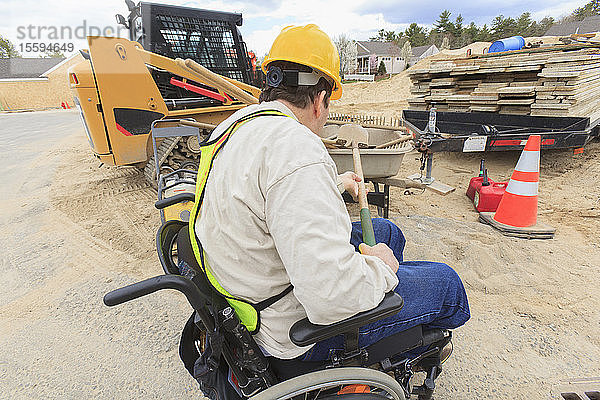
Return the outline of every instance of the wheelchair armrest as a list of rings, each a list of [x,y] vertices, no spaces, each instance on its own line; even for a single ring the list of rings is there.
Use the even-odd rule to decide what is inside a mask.
[[[329,325],[317,325],[312,323],[306,318],[297,322],[290,328],[289,335],[292,342],[298,346],[307,346],[326,339],[355,330],[365,325],[393,315],[399,312],[403,306],[403,301],[402,297],[394,292],[389,292],[385,296],[381,303],[374,309],[362,312],[346,319]]]
[[[188,201],[195,202],[195,194],[191,193],[181,193],[170,197],[159,200],[155,203],[155,208],[160,209],[173,205],[177,203]]]

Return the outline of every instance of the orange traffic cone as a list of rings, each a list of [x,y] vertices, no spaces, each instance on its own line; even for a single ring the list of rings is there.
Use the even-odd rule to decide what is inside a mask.
[[[68,103],[69,102],[65,102],[66,109],[71,109],[71,108]]]
[[[480,213],[479,220],[499,230],[505,235],[529,238],[552,238],[555,232],[554,228],[537,222],[540,149],[541,139],[540,135],[531,135],[528,140],[514,170],[505,192],[498,206],[496,213]]]

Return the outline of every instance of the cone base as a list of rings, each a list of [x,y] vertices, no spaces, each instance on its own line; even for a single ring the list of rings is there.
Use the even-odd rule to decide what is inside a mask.
[[[515,227],[501,223],[493,219],[495,213],[489,212],[481,212],[479,215],[479,221],[487,224],[498,230],[504,235],[509,236],[530,239],[548,239],[553,238],[556,229],[548,225],[539,222],[535,225],[528,227]]]

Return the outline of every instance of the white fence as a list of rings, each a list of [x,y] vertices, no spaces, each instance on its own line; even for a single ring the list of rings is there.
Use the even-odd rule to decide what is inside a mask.
[[[351,81],[351,80],[368,81],[374,81],[374,79],[375,75],[363,74],[345,74],[344,76],[344,80]]]

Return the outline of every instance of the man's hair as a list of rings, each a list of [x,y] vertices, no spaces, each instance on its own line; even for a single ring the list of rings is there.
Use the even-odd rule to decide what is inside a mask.
[[[324,100],[325,106],[329,107],[329,101],[332,91],[332,86],[325,78],[321,77],[315,86],[286,86],[281,84],[277,87],[266,86],[261,93],[259,97],[259,102],[264,102],[278,100],[284,100],[299,108],[303,109],[313,102],[320,92],[325,91],[326,93]],[[291,62],[283,61],[275,61],[269,64],[269,67],[274,66],[281,68],[281,70],[296,70],[300,72],[312,72],[311,68],[307,66]]]

